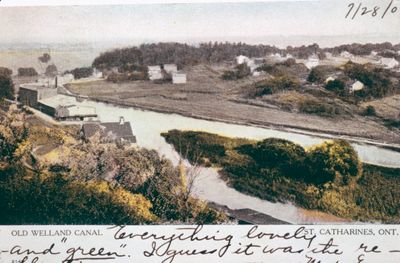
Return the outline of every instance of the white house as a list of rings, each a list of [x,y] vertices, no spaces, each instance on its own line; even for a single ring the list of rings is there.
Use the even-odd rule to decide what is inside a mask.
[[[374,57],[378,55],[378,52],[375,51],[371,51],[370,55]]]
[[[99,70],[95,69],[94,70],[92,76],[95,78],[103,78],[103,72]]]
[[[386,68],[391,69],[396,67],[399,66],[399,62],[396,59],[392,58],[386,58],[382,57],[379,62],[380,62],[380,64]]]
[[[361,82],[357,80],[358,81],[356,81],[349,86],[349,90],[351,93],[357,91],[362,90],[364,88],[364,84]]]
[[[173,73],[172,76],[172,83],[175,84],[185,84],[187,80],[186,74],[182,73]]]
[[[319,65],[319,60],[318,55],[317,57],[314,53],[314,55],[310,56],[306,62],[305,65],[308,69],[311,69]]]
[[[347,51],[344,51],[340,53],[340,56],[343,58],[349,59],[353,59],[354,57],[354,55]]]
[[[177,70],[177,65],[175,64],[165,64],[163,65],[163,69],[164,69],[166,73],[171,74],[175,73],[179,70]]]
[[[246,56],[240,55],[236,57],[236,64],[239,64],[237,65],[245,63],[247,64],[250,60],[251,59]]]
[[[149,79],[152,80],[162,79],[163,77],[163,75],[161,71],[161,67],[158,65],[156,66],[148,66],[148,71]]]

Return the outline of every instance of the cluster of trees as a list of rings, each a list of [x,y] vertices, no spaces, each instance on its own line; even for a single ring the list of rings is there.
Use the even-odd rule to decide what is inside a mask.
[[[188,65],[195,65],[201,63],[217,63],[231,61],[238,55],[243,55],[251,57],[260,57],[272,53],[279,52],[278,48],[267,45],[250,45],[242,43],[222,43],[218,42],[210,43],[202,43],[197,47],[191,45],[178,43],[169,43],[143,44],[137,47],[118,49],[100,54],[93,62],[93,67],[100,69],[105,68],[110,68],[114,67],[121,68],[128,64],[135,65],[154,65],[174,63],[181,67]]]
[[[98,137],[86,142],[70,138],[64,130],[38,129],[26,126],[25,117],[18,109],[12,108],[0,122],[0,145],[2,150],[0,154],[0,208],[2,212],[0,224],[134,224],[171,222],[196,223],[217,223],[227,220],[225,216],[216,210],[212,209],[205,203],[192,197],[190,190],[182,180],[192,172],[188,169],[174,167],[171,162],[159,156],[156,152],[144,149],[126,148],[112,144],[101,144]],[[56,163],[44,163],[31,153],[35,143],[45,136],[57,136],[57,144],[68,148]]]
[[[81,68],[76,68],[70,71],[66,71],[65,73],[69,73],[73,75],[75,79],[78,79],[85,78],[89,77],[93,75],[94,69],[91,67],[79,67]]]
[[[356,152],[348,142],[341,140],[326,141],[306,149],[290,141],[274,138],[269,138],[262,141],[253,141],[237,138],[229,138],[202,132],[172,130],[164,135],[169,143],[173,145],[176,150],[184,154],[193,164],[199,159],[198,154],[202,160],[207,160],[213,165],[222,168],[220,171],[229,184],[237,190],[266,200],[287,202],[288,200],[308,209],[316,209],[342,217],[362,221],[369,221],[400,222],[400,212],[398,208],[399,188],[399,169],[385,168],[368,165],[361,163]],[[213,144],[219,147],[217,154],[210,150]],[[199,146],[197,141],[202,141]]]
[[[348,62],[344,68],[344,73],[347,77],[358,80],[364,84],[365,88],[359,91],[355,92],[354,95],[362,99],[375,98],[379,98],[383,97],[387,95],[396,93],[399,89],[399,82],[394,80],[393,79],[393,73],[389,70],[378,67],[368,64],[364,65]]]
[[[359,44],[357,43],[341,45],[336,47],[330,48],[325,48],[324,51],[329,52],[330,52],[334,55],[338,55],[342,52],[346,51],[355,55],[367,55],[371,54],[372,51],[375,51],[379,53],[388,50],[400,50],[398,45],[393,46],[390,42],[383,42],[385,43],[380,43],[374,44],[370,43],[364,44]]]
[[[12,79],[12,70],[4,67],[0,67],[0,101],[4,98],[9,99],[13,99],[14,97],[14,85]]]
[[[38,74],[38,73],[35,68],[31,67],[28,67],[24,68],[18,68],[18,76],[30,76],[28,77],[37,76]]]

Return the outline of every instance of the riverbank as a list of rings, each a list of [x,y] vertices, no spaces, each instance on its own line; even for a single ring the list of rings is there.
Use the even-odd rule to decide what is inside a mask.
[[[79,94],[67,87],[65,87],[66,92],[62,94],[69,96],[74,96],[80,98],[85,98],[94,101],[114,105],[120,107],[131,108],[167,114],[176,114],[191,118],[210,121],[216,121],[224,123],[249,126],[299,134],[303,135],[307,135],[324,139],[329,139],[340,138],[355,143],[372,145],[383,148],[395,151],[400,152],[400,134],[393,134],[387,135],[383,130],[382,134],[369,135],[367,136],[365,131],[361,132],[366,136],[360,136],[358,128],[354,133],[348,132],[339,132],[335,130],[328,129],[330,120],[322,120],[328,122],[323,125],[322,123],[319,128],[307,126],[310,123],[298,121],[295,125],[284,123],[271,122],[266,120],[260,121],[249,119],[245,120],[241,118],[221,118],[216,116],[215,114],[205,115],[187,111],[187,109],[177,107],[177,105],[173,103],[169,106],[158,105],[122,100],[117,100],[110,98],[106,98],[83,94]],[[277,111],[279,113],[274,112],[274,115],[279,114],[288,114],[286,112]],[[257,107],[253,105],[248,105],[246,106]],[[210,104],[212,109],[214,107]],[[276,111],[274,109],[269,110]]]
[[[259,103],[249,100],[239,99],[243,88],[250,85],[259,78],[247,78],[235,81],[223,81],[220,76],[227,65],[200,65],[183,69],[188,78],[186,84],[175,85],[170,83],[158,84],[148,81],[137,81],[114,83],[104,80],[99,80],[90,82],[74,83],[66,85],[67,90],[75,95],[86,96],[93,101],[108,103],[125,107],[130,107],[162,113],[175,114],[198,119],[264,128],[297,133],[325,138],[341,138],[349,141],[374,145],[400,151],[400,133],[398,129],[387,127],[377,119],[349,113],[331,117],[323,117],[315,115],[288,111],[267,102]],[[349,111],[354,110],[358,107],[353,105]]]

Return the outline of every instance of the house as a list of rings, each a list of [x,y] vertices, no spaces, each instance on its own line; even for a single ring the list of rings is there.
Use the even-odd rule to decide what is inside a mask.
[[[136,138],[133,134],[130,122],[125,122],[123,117],[120,117],[120,121],[118,122],[91,123],[86,123],[82,125],[81,134],[84,139],[91,139],[94,135],[99,134],[100,138],[105,142],[134,143],[136,143]]]
[[[177,70],[177,65],[175,64],[165,64],[160,67],[168,74],[172,75],[173,73],[177,73],[178,69]]]
[[[97,78],[103,78],[103,72],[96,69],[94,69],[92,76],[92,77]]]
[[[173,73],[172,76],[172,83],[175,84],[185,84],[187,80],[186,74],[182,73]]]
[[[20,102],[24,105],[29,106],[34,108],[38,108],[39,104],[39,100],[40,100],[52,97],[57,95],[57,88],[53,87],[50,87],[40,83],[32,83],[30,84],[22,84],[19,89],[19,94],[18,98]]]
[[[353,59],[354,57],[354,55],[347,51],[344,51],[340,53],[340,56],[343,58],[349,59]]]
[[[305,66],[309,69],[311,69],[319,65],[319,59],[317,55],[313,54],[313,55],[309,57],[305,64]]]
[[[235,58],[236,59],[236,63],[237,65],[245,63],[247,64],[250,60],[251,59],[246,56],[240,55]]]
[[[364,84],[361,82],[357,80],[358,81],[354,81],[349,84],[348,87],[350,93],[354,93],[353,92],[362,90],[364,88]]]
[[[164,78],[161,70],[161,66],[157,65],[155,66],[148,66],[148,75],[150,80],[156,80]]]
[[[379,61],[379,64],[388,69],[391,69],[396,67],[399,66],[399,62],[396,59],[392,58],[386,58],[382,57]]]

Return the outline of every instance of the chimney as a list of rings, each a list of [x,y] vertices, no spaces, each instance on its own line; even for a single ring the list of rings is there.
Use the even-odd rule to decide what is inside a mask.
[[[58,76],[56,76],[55,79],[55,88],[59,87],[58,86]]]
[[[124,117],[122,116],[120,116],[120,120],[119,123],[120,125],[124,125]]]

